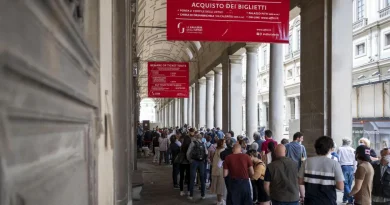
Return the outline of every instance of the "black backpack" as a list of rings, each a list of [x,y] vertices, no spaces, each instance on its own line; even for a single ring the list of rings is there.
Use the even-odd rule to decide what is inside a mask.
[[[197,141],[192,141],[194,142],[194,146],[191,153],[191,159],[199,161],[202,161],[206,159],[205,146],[203,142],[201,143]]]

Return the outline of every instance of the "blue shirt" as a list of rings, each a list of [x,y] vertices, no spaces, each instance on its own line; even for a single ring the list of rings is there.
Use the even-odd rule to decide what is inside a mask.
[[[223,139],[223,135],[222,131],[217,131],[216,133],[219,139]]]
[[[287,153],[286,156],[290,158],[298,163],[298,169],[300,168],[301,164],[302,154],[306,159],[307,157],[306,151],[304,146],[297,142],[294,141],[285,145]]]
[[[255,141],[259,146],[257,151],[260,152],[261,152],[262,143],[266,141],[264,140],[258,139],[260,140]]]

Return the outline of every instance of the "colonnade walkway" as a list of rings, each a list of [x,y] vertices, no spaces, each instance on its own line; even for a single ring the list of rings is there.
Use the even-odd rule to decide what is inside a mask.
[[[132,202],[135,205],[189,205],[195,204],[210,205],[216,205],[216,196],[211,194],[207,189],[206,192],[206,199],[201,201],[200,196],[200,191],[197,190],[197,187],[194,188],[194,198],[192,201],[188,201],[187,196],[180,196],[179,193],[180,193],[179,189],[173,189],[172,180],[172,166],[164,165],[160,166],[152,162],[152,157],[146,158],[138,158],[138,170],[142,171],[144,184],[143,189],[141,193],[141,200]],[[343,193],[337,190],[338,200],[338,204],[340,205],[344,204],[340,201],[342,200]],[[186,190],[186,184],[183,189]]]
[[[160,166],[152,162],[152,158],[150,157],[148,158],[142,158],[138,159],[138,170],[143,172],[143,180],[144,184],[143,189],[141,193],[141,200],[132,202],[135,205],[182,205],[199,204],[212,205],[216,204],[216,197],[206,192],[206,199],[201,201],[200,191],[197,190],[197,187],[194,188],[194,198],[192,201],[188,201],[187,196],[180,196],[180,189],[173,189],[172,176],[172,165],[166,165]],[[183,189],[186,190],[186,184]]]

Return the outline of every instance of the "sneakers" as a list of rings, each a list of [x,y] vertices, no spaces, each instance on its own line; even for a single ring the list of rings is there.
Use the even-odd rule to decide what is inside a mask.
[[[185,196],[186,195],[184,191],[181,191],[180,194],[180,196]]]
[[[205,198],[205,196],[202,196],[201,199],[204,200]]]
[[[189,200],[193,200],[193,197],[189,196],[186,198]]]

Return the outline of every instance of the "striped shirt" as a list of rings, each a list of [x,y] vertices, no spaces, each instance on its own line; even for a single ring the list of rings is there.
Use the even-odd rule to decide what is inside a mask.
[[[304,179],[306,192],[305,197],[305,205],[337,205],[336,182],[344,181],[344,177],[341,168],[340,164],[336,161],[331,159],[326,156],[315,156],[307,159],[303,164],[299,172],[299,178]]]

